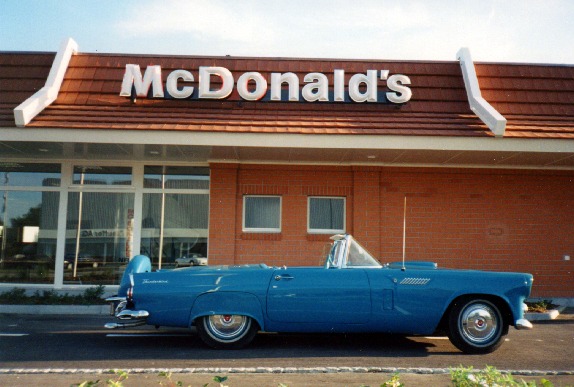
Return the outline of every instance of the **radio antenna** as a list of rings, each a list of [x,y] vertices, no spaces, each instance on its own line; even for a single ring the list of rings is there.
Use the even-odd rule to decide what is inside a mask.
[[[402,261],[402,266],[401,270],[404,271],[406,270],[405,264],[406,248],[406,221],[407,201],[407,197],[405,194],[404,201],[404,206],[403,227],[403,240]]]

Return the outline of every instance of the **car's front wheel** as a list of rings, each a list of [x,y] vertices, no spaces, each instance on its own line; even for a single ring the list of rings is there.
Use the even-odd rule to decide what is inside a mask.
[[[253,339],[257,333],[259,324],[250,317],[241,315],[212,315],[201,317],[197,322],[197,332],[202,341],[212,348],[221,349],[239,349],[249,344]]]
[[[499,307],[489,300],[483,299],[467,299],[456,303],[449,314],[449,338],[452,343],[463,352],[472,354],[491,353],[502,345],[504,337],[508,330],[507,324],[504,320]]]

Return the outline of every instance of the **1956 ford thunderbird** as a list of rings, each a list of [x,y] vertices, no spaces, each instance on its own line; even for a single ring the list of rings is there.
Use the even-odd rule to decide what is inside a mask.
[[[371,332],[428,335],[446,332],[454,345],[465,353],[486,353],[494,351],[502,344],[510,326],[520,329],[529,329],[533,326],[522,316],[526,308],[524,301],[530,294],[533,278],[531,274],[438,269],[435,263],[417,261],[382,265],[350,235],[335,235],[322,267],[269,267],[265,264],[234,266],[204,266],[152,272],[149,258],[140,255],[133,258],[125,270],[117,296],[110,298],[117,321],[105,325],[109,329],[142,325],[177,327],[196,327],[199,336],[208,345],[215,348],[240,348],[250,343],[258,332]]]

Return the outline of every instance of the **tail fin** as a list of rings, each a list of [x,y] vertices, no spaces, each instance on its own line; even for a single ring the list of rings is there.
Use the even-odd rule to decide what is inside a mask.
[[[118,296],[123,297],[127,296],[127,291],[131,285],[132,278],[132,274],[136,273],[151,272],[151,263],[150,259],[146,256],[142,255],[137,255],[131,259],[124,272],[121,280],[120,285],[118,292]]]

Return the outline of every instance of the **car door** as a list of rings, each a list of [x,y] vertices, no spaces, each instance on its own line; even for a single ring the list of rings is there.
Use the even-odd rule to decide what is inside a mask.
[[[445,308],[449,293],[441,286],[449,282],[444,279],[436,281],[441,272],[434,270],[420,270],[409,268],[402,270],[398,267],[373,271],[368,272],[372,290],[374,322],[376,320],[376,329],[381,331],[425,334],[432,333]]]
[[[268,289],[267,300],[267,313],[270,320],[278,322],[291,323],[304,323],[357,324],[368,322],[371,316],[371,296],[368,276],[364,269],[330,269],[310,267],[306,268],[276,269],[272,277]]]

